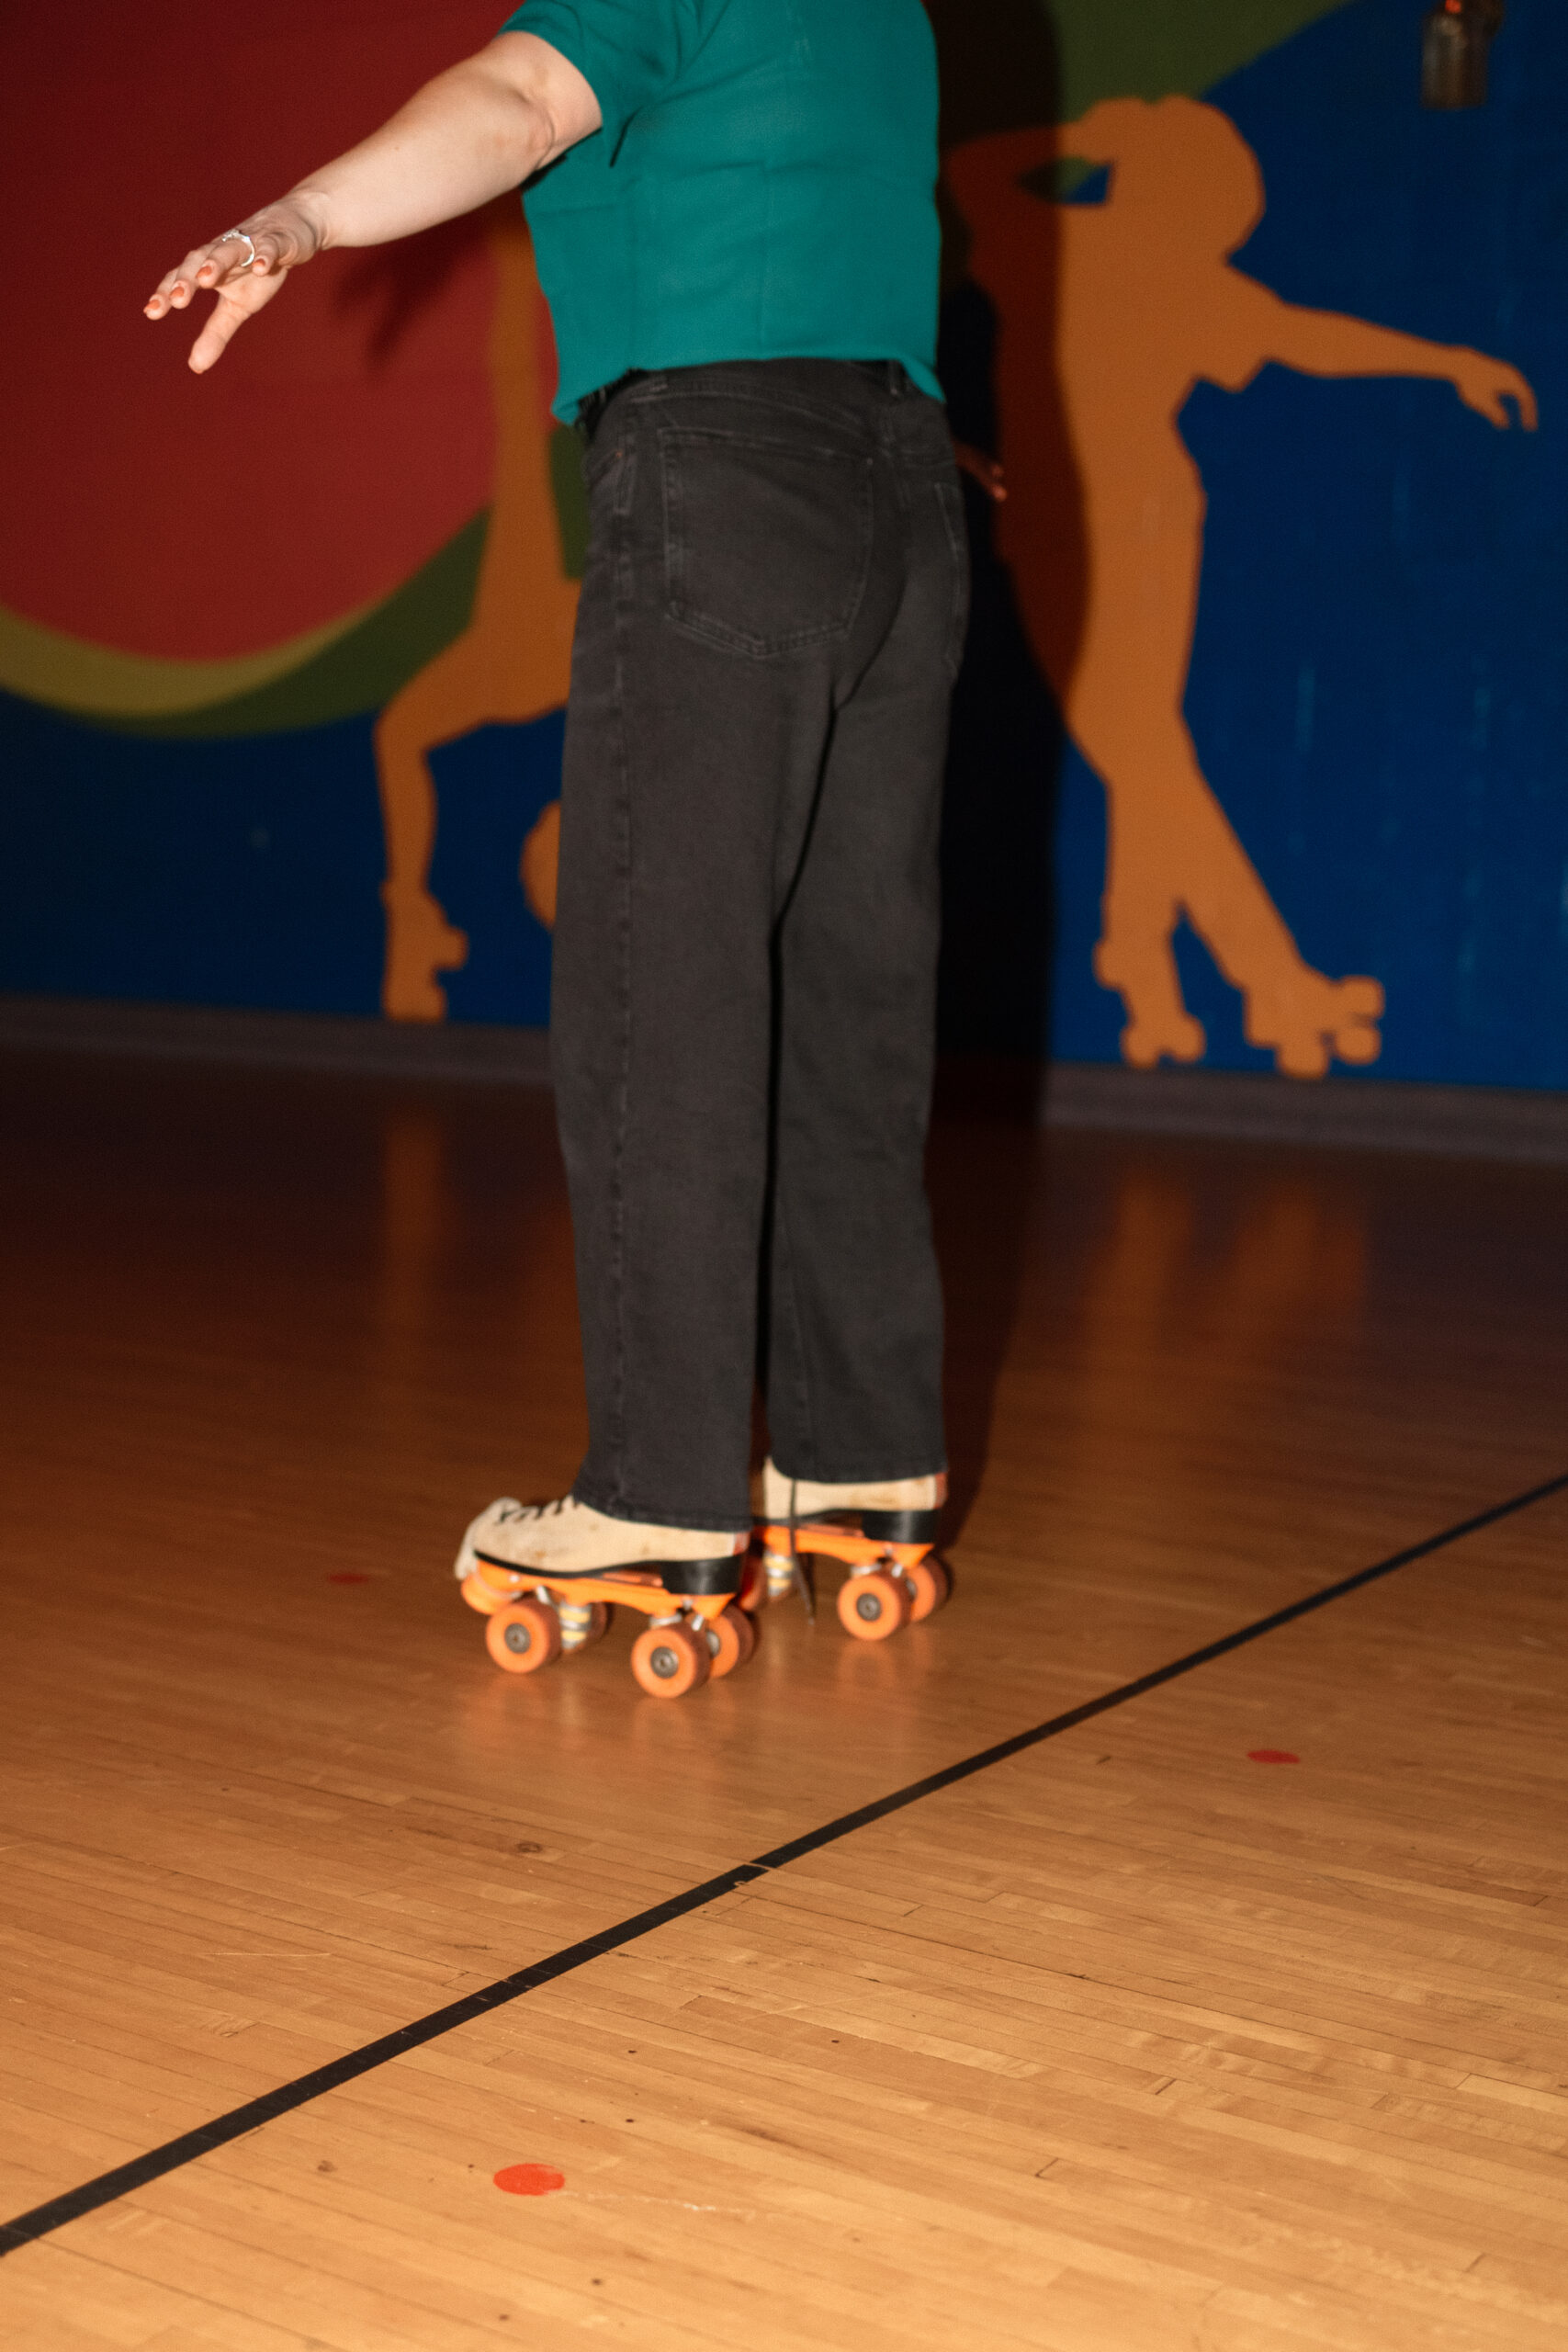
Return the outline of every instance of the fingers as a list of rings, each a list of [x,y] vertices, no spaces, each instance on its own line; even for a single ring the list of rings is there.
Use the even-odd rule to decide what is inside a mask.
[[[186,254],[183,262],[164,276],[144,307],[144,314],[154,319],[164,316],[172,308],[186,308],[197,287],[198,279],[209,265],[205,249],[199,249]]]
[[[188,363],[195,373],[204,373],[214,365],[240,326],[276,294],[292,266],[310,258],[321,242],[319,231],[305,210],[287,202],[253,218],[249,224],[187,254],[178,267],[167,273],[143,308],[145,316],[155,321],[174,311],[187,309],[197,294],[211,291],[219,298],[191,348]]]
[[[1504,429],[1511,428],[1517,420],[1508,404],[1510,400],[1514,402],[1519,425],[1526,431],[1534,431],[1538,421],[1538,409],[1533,390],[1526,380],[1510,371],[1471,403],[1482,411],[1495,425]]]
[[[167,273],[143,308],[150,318],[160,318],[171,309],[186,309],[198,291],[212,290],[249,272],[261,256],[261,239],[257,238],[254,256],[246,237],[231,234],[202,248],[193,249],[175,269]]]
[[[1535,431],[1538,422],[1538,406],[1532,387],[1517,369],[1473,352],[1461,352],[1458,356],[1461,363],[1452,379],[1457,392],[1463,402],[1500,429],[1509,429],[1517,419],[1523,430]]]
[[[1005,502],[1008,494],[1003,469],[1000,464],[975,447],[964,442],[954,441],[953,451],[955,461],[960,469],[969,475],[994,503]]]
[[[271,218],[255,218],[242,231],[234,231],[188,253],[175,269],[167,272],[143,308],[147,317],[156,320],[174,309],[186,309],[197,293],[267,278],[308,258],[315,245],[303,232],[308,224],[290,218],[297,207],[266,208]]]
[[[266,278],[243,278],[223,288],[192,347],[187,363],[193,372],[206,373],[216,362],[243,323],[279,293],[288,275],[287,270],[275,268]]]

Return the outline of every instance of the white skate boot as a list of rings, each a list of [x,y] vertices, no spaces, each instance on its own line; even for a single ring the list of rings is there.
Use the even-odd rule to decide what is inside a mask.
[[[489,1620],[485,1640],[495,1663],[513,1673],[534,1672],[563,1651],[585,1647],[606,1631],[613,1604],[630,1606],[653,1621],[633,1645],[632,1670],[644,1690],[656,1697],[674,1698],[745,1663],[756,1643],[754,1626],[738,1604],[746,1562],[745,1534],[670,1528],[613,1518],[569,1497],[538,1506],[502,1497],[474,1520],[465,1534],[454,1569],[466,1601]]]
[[[932,1613],[948,1597],[952,1582],[945,1566],[932,1555],[938,1516],[947,1494],[946,1472],[905,1479],[834,1484],[786,1477],[769,1458],[753,1484],[754,1539],[760,1545],[770,1601],[797,1589],[814,1616],[812,1592],[801,1555],[824,1555],[841,1560],[851,1570],[837,1600],[840,1621],[854,1638],[876,1642]]]

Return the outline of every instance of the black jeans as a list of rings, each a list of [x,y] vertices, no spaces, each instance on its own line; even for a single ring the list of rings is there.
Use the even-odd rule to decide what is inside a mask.
[[[761,1369],[774,1459],[787,1475],[836,1481],[920,1476],[942,1467],[941,1297],[921,1171],[933,1057],[939,808],[950,695],[966,618],[964,518],[943,411],[894,367],[788,359],[679,369],[632,380],[603,407],[587,458],[592,536],[575,643],[566,743],[551,1036],[558,1120],[570,1191],[592,1442],[573,1492],[611,1515],[715,1531],[746,1528],[752,1382]]]

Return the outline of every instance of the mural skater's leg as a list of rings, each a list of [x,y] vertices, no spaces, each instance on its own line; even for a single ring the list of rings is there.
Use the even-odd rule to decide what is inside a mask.
[[[1145,508],[1103,524],[1092,567],[1089,625],[1064,699],[1075,738],[1105,783],[1109,806],[1107,883],[1096,977],[1122,994],[1129,1014],[1122,1050],[1134,1067],[1151,1067],[1163,1057],[1191,1062],[1204,1052],[1203,1032],[1183,1003],[1170,941],[1183,911],[1243,1000],[1247,1041],[1273,1051],[1278,1069],[1292,1076],[1321,1077],[1333,1055],[1358,1064],[1377,1058],[1382,992],[1375,979],[1332,979],[1306,963],[1202,773],[1183,711],[1202,548],[1203,498],[1194,470],[1172,468]]]
[[[1203,1027],[1185,1008],[1172,945],[1173,932],[1181,911],[1168,839],[1161,839],[1151,826],[1147,792],[1130,793],[1107,776],[1107,882],[1101,903],[1102,933],[1094,953],[1094,970],[1100,986],[1121,994],[1128,1017],[1120,1041],[1123,1057],[1133,1068],[1150,1069],[1166,1057],[1181,1063],[1200,1060],[1207,1046]]]
[[[1191,799],[1182,829],[1185,855],[1179,876],[1187,913],[1224,974],[1244,994],[1244,1029],[1248,1044],[1273,1051],[1277,1068],[1286,1075],[1313,1079],[1325,1074],[1333,1057],[1350,1064],[1371,1064],[1380,1054],[1384,992],[1379,980],[1360,975],[1334,979],[1307,964],[1207,785]]]
[[[1087,742],[1084,747],[1106,777],[1111,817],[1107,889],[1095,968],[1101,984],[1121,992],[1130,1018],[1122,1042],[1126,1059],[1135,1067],[1152,1067],[1162,1056],[1190,1062],[1204,1051],[1203,1031],[1183,1006],[1171,945],[1174,925],[1183,911],[1226,978],[1244,996],[1244,1029],[1249,1044],[1272,1050],[1281,1073],[1303,1077],[1322,1076],[1332,1054],[1352,1064],[1376,1059],[1383,997],[1378,981],[1359,976],[1336,980],[1308,965],[1197,765],[1182,728],[1182,741],[1139,745],[1134,780]]]
[[[388,868],[381,893],[386,912],[386,954],[382,995],[383,1011],[392,1020],[438,1022],[446,1016],[446,997],[435,976],[440,970],[460,967],[469,953],[467,934],[451,925],[427,886],[437,821],[436,796],[427,760],[432,749],[480,723],[487,715],[471,690],[472,658],[465,638],[438,656],[387,705],[374,735]]]

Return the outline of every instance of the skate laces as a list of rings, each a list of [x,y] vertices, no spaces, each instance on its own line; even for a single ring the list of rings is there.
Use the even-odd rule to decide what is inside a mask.
[[[559,1516],[573,1499],[569,1496],[540,1504],[525,1504],[508,1498],[493,1507],[496,1523],[502,1523],[542,1519],[547,1516]]]

